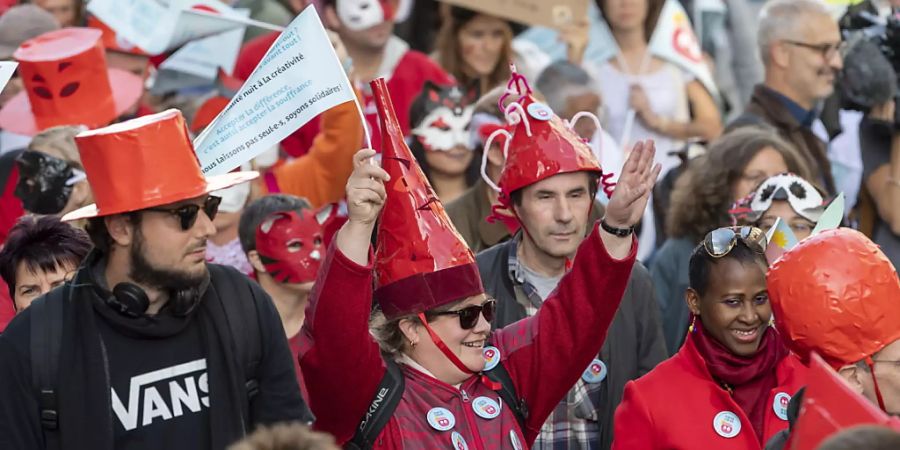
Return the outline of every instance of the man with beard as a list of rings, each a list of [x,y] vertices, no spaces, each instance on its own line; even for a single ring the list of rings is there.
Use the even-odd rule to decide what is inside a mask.
[[[216,232],[213,223],[220,200],[209,193],[256,178],[256,172],[239,172],[203,178],[180,111],[171,110],[78,135],[75,140],[97,204],[68,213],[63,220],[89,219],[87,230],[95,247],[71,281],[41,297],[13,321],[0,338],[0,448],[31,449],[53,448],[76,449],[221,449],[238,440],[260,424],[311,420],[299,391],[287,342],[271,299],[257,286],[234,269],[205,262],[206,240]]]
[[[825,143],[813,132],[812,127],[816,121],[823,101],[833,93],[836,76],[843,67],[841,34],[838,25],[821,2],[814,0],[770,0],[760,12],[758,36],[759,52],[765,68],[765,82],[756,86],[745,112],[727,127],[731,129],[748,125],[765,123],[773,126],[787,139],[797,147],[830,195],[837,194]]]

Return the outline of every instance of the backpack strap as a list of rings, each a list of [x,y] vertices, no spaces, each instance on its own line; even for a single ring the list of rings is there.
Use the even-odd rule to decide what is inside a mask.
[[[501,388],[498,392],[502,400],[514,413],[521,430],[524,432],[525,422],[527,420],[529,413],[527,404],[524,398],[518,398],[512,378],[501,362],[491,370],[484,373],[489,379],[500,384]]]
[[[345,445],[345,449],[352,450],[368,450],[373,447],[375,440],[393,415],[402,397],[405,386],[404,377],[398,363],[389,358],[385,358],[386,369],[387,369],[377,389],[374,397],[353,438]]]
[[[236,272],[232,273],[219,266],[209,264],[211,282],[223,307],[228,325],[235,345],[235,354],[244,372],[245,386],[247,392],[248,406],[259,391],[259,383],[257,375],[262,356],[261,332],[254,297],[254,293],[245,277],[241,276]],[[226,296],[233,297],[226,300]]]
[[[30,349],[33,387],[38,396],[41,426],[43,430],[46,448],[51,449],[60,448],[58,414],[58,401],[56,389],[59,377],[59,361],[61,349],[64,301],[70,297],[72,289],[70,283],[66,283],[62,288],[53,290],[30,304]]]

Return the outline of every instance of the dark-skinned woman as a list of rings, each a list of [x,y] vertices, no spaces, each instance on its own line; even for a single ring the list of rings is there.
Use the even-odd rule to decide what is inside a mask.
[[[624,398],[616,413],[613,449],[683,449],[714,448],[718,450],[759,449],[774,434],[787,427],[787,406],[791,396],[805,383],[805,367],[787,349],[771,323],[772,312],[768,297],[766,281],[765,235],[759,228],[735,227],[713,230],[693,252],[690,261],[690,286],[684,296],[694,320],[690,334],[677,354],[643,377],[626,385]]]

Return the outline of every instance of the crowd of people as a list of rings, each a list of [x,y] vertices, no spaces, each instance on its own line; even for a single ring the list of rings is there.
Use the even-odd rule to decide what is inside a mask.
[[[570,449],[895,449],[900,447],[900,168],[900,0],[584,0],[585,12],[525,23],[490,6],[464,0],[220,0],[250,16],[230,66],[201,82],[165,64],[175,51],[147,54],[93,14],[89,0],[0,0],[0,61],[18,65],[0,93],[0,449]],[[324,111],[272,147],[216,176],[203,173],[195,144],[236,96],[292,20],[315,9],[355,98]]]

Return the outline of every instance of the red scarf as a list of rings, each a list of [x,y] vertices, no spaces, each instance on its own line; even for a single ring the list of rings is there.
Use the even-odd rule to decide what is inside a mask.
[[[766,412],[768,408],[768,394],[778,385],[775,369],[779,362],[789,354],[774,327],[767,327],[760,342],[759,348],[754,355],[747,357],[735,355],[705,331],[700,320],[696,320],[696,326],[690,337],[714,379],[721,385],[730,391],[734,400],[748,417],[760,442],[764,442],[763,431]]]

